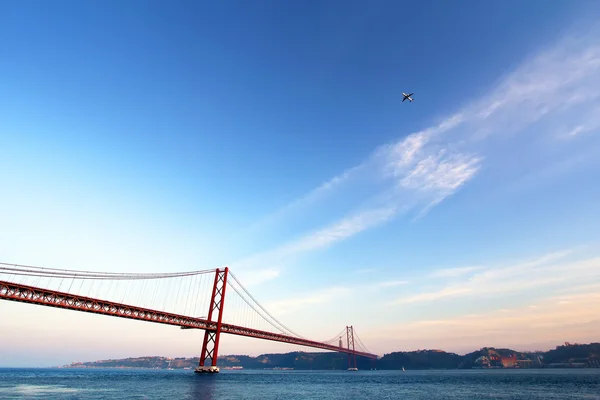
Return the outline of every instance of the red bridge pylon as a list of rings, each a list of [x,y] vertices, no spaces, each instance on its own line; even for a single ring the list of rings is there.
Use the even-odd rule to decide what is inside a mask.
[[[354,339],[354,331],[353,326],[346,326],[347,341],[348,351],[349,349],[348,358],[348,371],[354,371],[358,370],[356,362],[356,353]],[[353,365],[351,364],[353,359]]]
[[[224,270],[217,269],[216,271],[208,316],[208,321],[213,321],[213,314],[215,311],[218,313],[216,329],[212,330],[206,329],[203,342],[199,365],[194,371],[198,373],[205,373],[203,372],[216,373],[220,371],[217,365],[218,352],[219,342],[222,325],[223,308],[224,304],[228,270],[227,266]],[[211,359],[211,366],[205,365],[207,359]]]

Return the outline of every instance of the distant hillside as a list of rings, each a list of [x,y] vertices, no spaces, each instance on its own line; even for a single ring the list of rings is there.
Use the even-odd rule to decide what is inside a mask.
[[[586,368],[600,368],[600,342],[590,344],[565,344],[547,352],[519,352],[509,349],[485,348],[463,355],[436,350],[422,350],[407,352],[395,352],[385,355],[376,361],[357,356],[357,366],[360,370],[375,368],[385,370],[398,370],[404,368],[410,370],[433,369],[509,368],[581,367]],[[236,367],[246,369],[272,369],[319,370],[343,370],[348,368],[348,358],[346,354],[336,353],[325,353],[292,352],[281,354],[265,354],[255,357],[244,355],[228,355],[219,357],[219,367],[224,368]],[[87,362],[76,362],[62,368],[137,368],[172,369],[195,368],[198,364],[198,358],[171,358],[152,356],[114,360],[106,360]]]
[[[453,353],[449,353],[439,350],[420,350],[409,352],[395,352],[384,355],[381,359],[377,360],[377,368],[380,369],[409,369],[455,369],[460,367],[463,356]]]
[[[576,366],[581,366],[585,363],[585,366],[600,367],[600,343],[592,343],[590,344],[570,344],[563,346],[559,346],[555,349],[549,351],[544,354],[544,363],[550,366],[557,364],[568,364]]]
[[[220,368],[235,367],[241,367],[245,369],[279,369],[283,368],[307,370],[314,369],[348,369],[348,356],[337,353],[318,353],[292,352],[283,354],[264,354],[257,357],[252,357],[245,355],[230,355],[220,356],[218,364]],[[116,360],[105,360],[86,362],[74,362],[62,368],[143,368],[164,369],[171,368],[175,369],[194,368],[198,365],[199,358],[177,358],[155,357],[141,357]],[[364,359],[357,357],[357,364],[363,368],[373,360]]]

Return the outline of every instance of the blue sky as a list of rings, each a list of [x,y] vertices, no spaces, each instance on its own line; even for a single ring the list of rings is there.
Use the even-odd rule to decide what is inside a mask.
[[[403,2],[222,2],[218,4],[147,2],[22,2],[2,2],[0,26],[0,221],[0,261],[60,268],[111,271],[180,271],[229,265],[257,298],[293,330],[315,339],[331,336],[347,324],[354,324],[366,345],[378,353],[432,347],[461,352],[478,346],[549,347],[564,341],[597,341],[592,332],[600,326],[596,298],[599,287],[600,173],[600,35],[596,24],[600,9],[594,2]],[[199,351],[197,335],[178,331],[182,341],[172,344],[173,329],[16,304],[2,303],[0,309],[12,318],[0,328],[2,343],[13,343],[0,359],[30,365],[41,353],[25,341],[51,340],[56,349],[41,351],[46,363],[147,354],[192,355]],[[295,348],[228,337],[221,352],[287,351]],[[77,334],[58,325],[41,329],[34,321],[76,321]],[[415,92],[413,103],[400,103],[402,91]],[[123,339],[112,343],[103,333],[117,331]]]

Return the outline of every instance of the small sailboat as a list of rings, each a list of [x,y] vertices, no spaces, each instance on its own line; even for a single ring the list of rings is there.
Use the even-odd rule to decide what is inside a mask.
[[[405,369],[403,365],[402,367],[402,371],[405,372],[407,371]]]

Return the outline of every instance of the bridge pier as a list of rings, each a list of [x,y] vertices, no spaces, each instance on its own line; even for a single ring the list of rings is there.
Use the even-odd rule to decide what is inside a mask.
[[[216,366],[199,366],[195,368],[194,372],[197,373],[219,373],[219,368]]]
[[[212,293],[210,306],[208,316],[208,321],[214,321],[212,320],[214,310],[218,313],[216,329],[212,330],[208,329],[205,332],[199,364],[194,371],[196,373],[218,373],[219,369],[217,366],[218,350],[220,335],[222,327],[222,320],[228,271],[228,266],[224,270],[216,269],[215,278]],[[207,359],[211,359],[211,366],[205,366]]]

